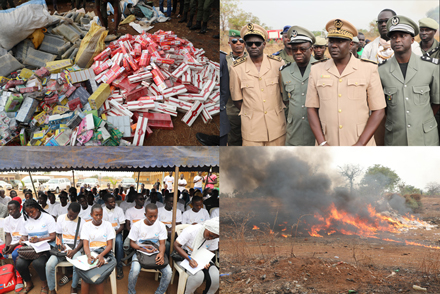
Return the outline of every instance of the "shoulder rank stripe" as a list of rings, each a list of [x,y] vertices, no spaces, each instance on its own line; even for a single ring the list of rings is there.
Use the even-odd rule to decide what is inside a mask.
[[[369,62],[377,65],[377,62],[367,59],[361,58],[360,60],[365,62]]]
[[[280,67],[280,71],[281,71],[287,67],[291,65],[291,62],[288,62],[288,63]]]
[[[328,60],[328,58],[324,59],[323,59],[312,62],[311,64],[314,65],[319,63],[324,62]]]
[[[281,62],[282,60],[282,58],[277,56],[269,55],[267,55],[268,58]]]
[[[433,58],[426,56],[421,56],[421,59],[425,61],[427,61],[433,63],[437,65],[439,65],[439,59],[435,58]]]
[[[233,62],[233,65],[234,67],[240,64],[245,62],[247,58],[248,57],[242,57],[238,59]]]

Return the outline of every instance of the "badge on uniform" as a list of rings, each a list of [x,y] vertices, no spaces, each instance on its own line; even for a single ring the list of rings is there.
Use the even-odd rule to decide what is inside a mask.
[[[334,25],[338,30],[342,28],[343,24],[343,23],[340,19],[336,19],[334,22]]]
[[[393,95],[390,95],[386,94],[386,100],[391,101],[393,97],[391,96]]]
[[[397,26],[395,25],[399,24],[399,18],[396,16],[392,18],[391,24],[394,26]]]

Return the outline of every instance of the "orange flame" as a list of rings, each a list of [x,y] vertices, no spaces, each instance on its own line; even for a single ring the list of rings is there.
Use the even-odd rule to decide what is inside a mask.
[[[254,225],[252,230],[259,230],[260,228]]]
[[[286,231],[287,229],[288,228],[284,228],[283,230],[282,228],[282,231]]]
[[[271,234],[275,234],[274,233],[271,229],[269,233]]]
[[[427,248],[436,249],[440,249],[440,247],[438,246],[426,245],[419,243],[408,241],[405,240],[405,244],[408,245],[412,245],[419,246]]]
[[[289,236],[282,234],[281,236],[285,238],[287,238]]]

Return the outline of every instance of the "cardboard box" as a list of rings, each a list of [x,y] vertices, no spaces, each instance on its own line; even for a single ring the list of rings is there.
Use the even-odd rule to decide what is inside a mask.
[[[148,118],[143,117],[139,117],[137,124],[136,130],[134,135],[133,144],[133,145],[138,146],[143,146],[145,136],[148,122]]]
[[[88,101],[90,104],[91,108],[97,110],[101,107],[104,102],[110,95],[110,88],[109,84],[104,83],[99,86],[97,91],[92,94],[88,99]]]

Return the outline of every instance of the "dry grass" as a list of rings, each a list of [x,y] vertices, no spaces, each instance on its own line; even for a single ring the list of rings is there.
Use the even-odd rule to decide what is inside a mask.
[[[440,252],[436,251],[429,251],[423,258],[420,263],[420,269],[426,276],[435,281],[438,282],[440,281]]]

